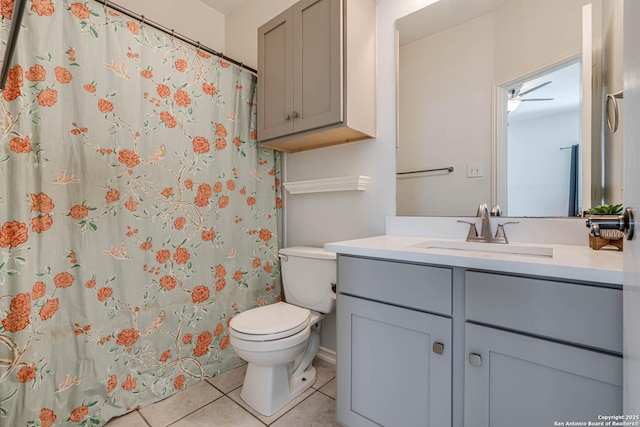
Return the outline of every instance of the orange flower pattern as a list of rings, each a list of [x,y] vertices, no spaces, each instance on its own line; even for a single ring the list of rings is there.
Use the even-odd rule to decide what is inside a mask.
[[[109,287],[104,287],[100,289],[99,289],[97,297],[100,302],[104,302],[105,301],[112,296],[113,292],[113,289]]]
[[[72,218],[77,220],[85,218],[88,215],[89,211],[87,207],[83,205],[75,205],[71,208],[70,213],[70,215]]]
[[[34,82],[41,81],[45,81],[46,79],[46,72],[45,68],[41,65],[37,64],[33,66],[25,73],[25,78],[30,81]]]
[[[17,381],[25,383],[31,381],[35,379],[36,373],[34,365],[29,365],[31,366],[25,366],[20,369],[17,373]]]
[[[53,410],[46,408],[42,408],[40,412],[39,419],[41,423],[41,427],[51,427],[54,423],[57,417],[54,412]]]
[[[51,16],[54,12],[54,7],[51,0],[32,0],[31,10],[35,12],[40,16]]]
[[[135,389],[136,388],[137,378],[134,378],[130,376],[132,375],[127,375],[126,380],[122,383],[121,387],[125,390],[126,390],[130,391]]]
[[[88,406],[84,405],[81,405],[73,410],[70,414],[69,419],[73,422],[78,422],[85,418],[88,413]]]
[[[140,27],[136,22],[132,21],[128,21],[126,24],[127,28],[131,31],[132,34],[136,35],[139,33]]]
[[[192,292],[192,300],[194,304],[197,304],[205,301],[209,299],[210,293],[209,294],[209,289],[205,286],[200,285],[195,288]]]
[[[5,141],[0,147],[0,173],[8,178],[0,188],[0,199],[5,201],[4,217],[0,222],[0,353],[10,360],[1,379],[3,425],[103,425],[114,416],[151,403],[242,363],[229,344],[228,321],[240,312],[259,304],[277,301],[281,289],[277,255],[278,236],[279,156],[257,145],[256,134],[256,77],[214,57],[95,3],[78,0],[31,0],[22,22],[25,47],[16,51],[1,98]],[[11,17],[14,0],[0,0],[0,14],[7,20]],[[24,401],[41,404],[23,406]]]
[[[98,102],[98,107],[101,112],[105,113],[112,112],[114,108],[114,107],[113,103],[105,99],[100,99]]]
[[[134,329],[126,329],[118,334],[116,343],[120,345],[126,346],[128,347],[133,345],[139,338],[139,334],[138,330]]]
[[[89,18],[90,14],[90,12],[86,5],[81,3],[73,3],[70,5],[70,9],[73,15],[79,19],[85,19]]]
[[[216,94],[217,91],[215,86],[212,84],[205,82],[202,85],[202,89],[203,93],[207,94],[212,96]]]
[[[8,102],[12,101],[18,98],[21,94],[21,88],[23,85],[23,69],[20,64],[16,64],[15,66],[10,69],[8,75],[5,88],[2,93],[4,100]]]
[[[31,209],[33,211],[38,211],[44,213],[50,213],[55,206],[51,198],[46,194],[42,192],[36,194],[33,193],[30,195],[32,204]]]
[[[209,152],[210,148],[210,144],[208,140],[207,139],[203,137],[197,136],[192,141],[194,152],[201,154],[203,154]]]
[[[57,310],[58,308],[58,298],[57,298],[50,300],[46,303],[44,305],[40,310],[39,315],[42,320],[47,320],[51,318]]]
[[[11,19],[12,17],[13,8],[14,4],[14,0],[1,0],[0,3],[0,15],[6,19]]]
[[[117,385],[117,376],[115,375],[111,375],[109,378],[107,385],[107,392],[109,393],[113,391]]]
[[[68,287],[72,285],[75,279],[75,277],[71,274],[67,272],[61,272],[63,273],[58,273],[54,278],[54,283],[56,288],[64,288]]]
[[[31,230],[39,234],[50,229],[53,223],[53,218],[49,214],[45,214],[31,219],[31,223],[32,225]]]
[[[118,157],[118,161],[124,165],[129,168],[133,168],[140,164],[140,156],[133,150],[124,149],[119,152]]]
[[[28,232],[26,224],[14,221],[4,223],[0,231],[0,247],[4,248],[7,247],[16,247],[24,243],[28,240]]]
[[[107,203],[112,203],[118,201],[120,196],[120,192],[116,189],[112,188],[108,190],[106,194],[105,199]]]
[[[180,89],[179,89],[175,92],[174,97],[174,99],[177,105],[184,107],[188,107],[191,103],[191,100],[188,95],[184,90]]]
[[[34,300],[38,299],[45,295],[46,290],[46,286],[45,283],[39,281],[34,284],[32,288],[31,299]]]
[[[197,345],[194,351],[194,355],[198,357],[205,355],[209,351],[209,347],[213,340],[212,334],[208,331],[204,331],[198,336],[197,341]]]
[[[56,104],[57,100],[57,91],[54,89],[45,89],[37,96],[38,102],[41,106],[46,107],[50,107]]]
[[[185,376],[181,374],[175,378],[173,385],[176,390],[180,390],[184,388]]]
[[[159,97],[160,96],[162,98],[167,98],[170,94],[171,93],[170,89],[167,85],[163,84],[158,84],[156,88]]]
[[[72,81],[72,76],[71,72],[67,69],[63,67],[55,67],[54,71],[55,71],[56,80],[62,84],[65,84],[70,83],[71,79]]]

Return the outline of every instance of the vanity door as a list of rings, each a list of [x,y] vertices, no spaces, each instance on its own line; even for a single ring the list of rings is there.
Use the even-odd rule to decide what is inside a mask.
[[[445,427],[451,425],[451,391],[452,377],[451,319],[418,311],[339,294],[337,304],[337,420],[343,425],[351,427],[366,426],[400,426]]]
[[[605,353],[478,325],[467,323],[465,329],[466,356],[465,379],[465,405],[464,424],[468,427],[533,427],[563,425],[568,421],[598,422],[598,415],[613,415],[622,414],[622,368],[621,357]]]

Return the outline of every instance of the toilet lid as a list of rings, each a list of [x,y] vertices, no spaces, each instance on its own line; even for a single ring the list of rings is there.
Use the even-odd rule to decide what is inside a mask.
[[[308,326],[310,319],[310,310],[282,302],[263,306],[248,310],[234,317],[231,322],[231,328],[241,334],[243,339],[270,340],[287,337],[299,332]]]

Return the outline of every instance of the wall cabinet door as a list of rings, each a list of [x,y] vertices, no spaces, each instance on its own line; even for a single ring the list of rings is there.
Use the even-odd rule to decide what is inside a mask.
[[[451,425],[451,371],[452,367],[451,328],[452,319],[339,294],[337,306],[337,421],[348,427],[371,426],[427,426],[442,427]]]
[[[302,0],[261,27],[258,34],[259,102],[259,126],[258,133],[261,140],[267,140],[294,133],[338,123],[342,120],[342,65],[340,0]]]
[[[293,9],[289,9],[268,22],[259,29],[258,40],[258,66],[262,83],[258,83],[258,95],[259,105],[257,110],[259,127],[258,134],[261,139],[268,139],[287,134],[293,133],[293,121],[292,117],[293,107]]]
[[[578,421],[598,421],[598,415],[622,414],[622,364],[621,357],[468,323],[465,327],[466,360],[465,375],[465,427],[510,427],[516,425],[523,427],[553,426],[555,422]]]
[[[342,37],[340,0],[302,0],[293,7],[294,28],[293,35],[293,59],[294,131],[299,132],[342,122],[342,54],[341,43]]]

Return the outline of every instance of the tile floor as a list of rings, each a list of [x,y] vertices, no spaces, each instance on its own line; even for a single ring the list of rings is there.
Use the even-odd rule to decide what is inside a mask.
[[[335,420],[335,398],[336,394],[335,365],[320,359],[315,359],[314,364],[317,371],[317,379],[314,385],[279,412],[270,417],[262,416],[246,405],[240,397],[241,386],[247,366],[240,367],[202,382],[159,402],[110,421],[105,427],[196,427],[200,426],[213,427],[261,427],[265,426],[284,427],[308,427],[340,426]]]

